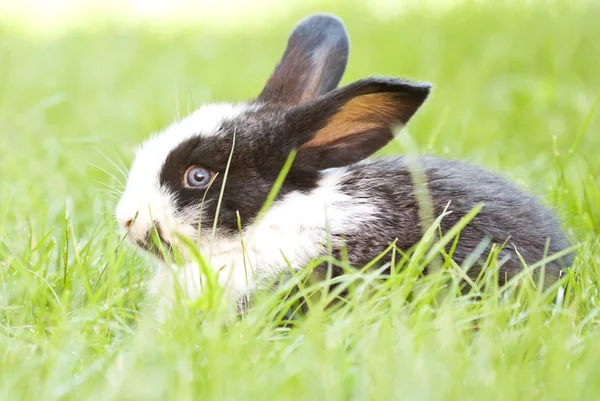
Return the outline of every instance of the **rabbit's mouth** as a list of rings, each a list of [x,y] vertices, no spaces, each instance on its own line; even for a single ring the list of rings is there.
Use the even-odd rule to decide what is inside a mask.
[[[137,240],[136,243],[140,248],[156,257],[165,263],[168,259],[172,259],[174,255],[172,243],[166,239],[164,232],[161,229],[157,224],[152,231],[151,229],[143,240]]]

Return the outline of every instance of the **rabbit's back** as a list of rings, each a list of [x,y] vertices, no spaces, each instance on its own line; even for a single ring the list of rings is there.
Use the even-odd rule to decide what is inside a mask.
[[[464,216],[474,209],[478,204],[483,203],[483,208],[460,233],[459,242],[453,253],[454,260],[460,263],[477,249],[481,242],[486,239],[490,241],[486,250],[480,255],[480,259],[485,259],[492,245],[505,245],[499,259],[505,259],[500,278],[501,283],[523,268],[517,253],[529,264],[535,263],[568,247],[568,243],[553,212],[536,199],[498,175],[463,162],[427,156],[421,156],[416,164],[410,162],[405,158],[384,158],[368,160],[349,167],[340,185],[348,194],[373,204],[377,213],[364,220],[365,229],[359,234],[347,239],[349,260],[358,265],[367,263],[379,254],[395,238],[400,249],[407,250],[422,238],[423,231],[417,198],[430,200],[435,219],[446,210],[450,212],[441,222],[442,231],[447,232]],[[572,262],[572,255],[567,256],[546,264],[546,275],[549,281],[557,277],[561,268],[569,266]],[[423,178],[427,184],[428,197],[415,197],[415,189],[423,193],[424,185],[417,185]],[[479,269],[474,269],[470,275],[476,275]]]

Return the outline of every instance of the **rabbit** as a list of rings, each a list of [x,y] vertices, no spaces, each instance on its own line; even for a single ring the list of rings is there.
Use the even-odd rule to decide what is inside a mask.
[[[421,222],[419,205],[408,160],[404,157],[370,157],[393,139],[396,129],[405,126],[429,96],[432,85],[395,78],[368,77],[338,88],[349,57],[349,40],[345,25],[335,15],[315,14],[299,22],[289,37],[285,51],[258,97],[238,104],[218,103],[205,105],[143,143],[137,152],[115,214],[123,236],[159,264],[151,287],[158,294],[177,281],[189,297],[201,296],[204,277],[181,238],[192,241],[218,275],[218,282],[233,301],[249,298],[257,289],[266,287],[290,267],[300,270],[316,258],[326,255],[330,246],[334,257],[345,253],[351,266],[363,267],[393,243],[405,252],[419,242],[426,228]],[[484,207],[462,230],[452,258],[461,265],[487,237],[489,243],[478,259],[485,260],[493,244],[505,245],[500,254],[499,280],[501,285],[524,268],[520,258],[530,264],[567,249],[569,244],[553,211],[500,176],[463,162],[428,156],[416,158],[423,171],[435,218],[448,211],[439,224],[445,233],[481,202]],[[545,283],[551,283],[574,261],[570,252],[545,264]],[[256,219],[292,150],[297,152],[274,200],[261,219]],[[150,237],[155,231],[164,249],[180,251],[185,262],[175,270]],[[482,263],[475,264],[468,273],[476,278]],[[380,265],[390,261],[390,254],[380,259]],[[332,275],[343,274],[334,267]]]

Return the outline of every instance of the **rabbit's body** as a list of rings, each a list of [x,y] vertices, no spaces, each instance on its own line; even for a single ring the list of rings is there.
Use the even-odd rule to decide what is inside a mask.
[[[161,268],[155,278],[155,287],[171,286],[172,274],[150,236],[154,231],[162,245],[183,251],[189,263],[177,271],[179,283],[193,297],[202,289],[200,268],[192,262],[178,237],[183,236],[198,244],[200,252],[219,273],[219,280],[233,298],[246,297],[256,288],[270,283],[289,267],[300,270],[314,259],[327,253],[328,243],[337,257],[343,248],[353,266],[360,267],[372,261],[393,242],[404,252],[420,240],[424,232],[416,193],[426,187],[413,184],[413,175],[404,158],[365,159],[393,139],[394,129],[405,125],[429,95],[430,85],[385,78],[367,78],[336,89],[348,58],[348,39],[343,25],[335,18],[321,15],[306,19],[294,30],[283,58],[256,100],[236,105],[221,104],[205,106],[146,142],[138,152],[116,213],[122,229],[132,243],[158,257]],[[495,175],[465,163],[421,156],[418,164],[423,168],[435,218],[447,210],[440,227],[445,233],[481,202],[485,206],[462,231],[452,258],[460,264],[477,249],[484,259],[492,244],[506,245],[501,255],[500,282],[522,270],[519,254],[529,265],[568,246],[554,215],[520,189]],[[298,151],[273,203],[261,219],[256,219],[291,151]],[[546,265],[548,280],[555,279],[561,267],[571,264],[569,255]],[[482,267],[476,263],[470,274],[476,275]],[[487,248],[480,250],[477,245],[488,239]]]

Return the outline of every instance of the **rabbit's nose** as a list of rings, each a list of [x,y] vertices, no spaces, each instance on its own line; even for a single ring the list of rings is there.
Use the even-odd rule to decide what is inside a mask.
[[[157,222],[152,222],[147,220],[143,218],[128,218],[121,221],[122,228],[125,232],[125,235],[127,235],[128,239],[139,245],[141,243],[145,243],[148,239],[151,233],[154,224],[157,224]]]

